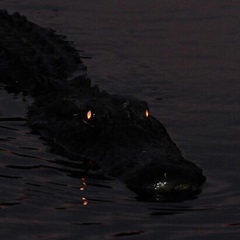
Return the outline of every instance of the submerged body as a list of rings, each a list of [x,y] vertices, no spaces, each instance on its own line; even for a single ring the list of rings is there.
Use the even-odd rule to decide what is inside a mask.
[[[69,156],[74,156],[74,158],[86,162],[86,166],[92,169],[99,169],[106,175],[120,179],[126,183],[128,187],[141,196],[171,200],[178,199],[180,195],[189,198],[199,192],[200,187],[205,180],[201,169],[194,164],[184,159],[176,145],[171,139],[163,125],[149,113],[147,103],[128,96],[112,95],[100,90],[97,86],[92,87],[90,79],[86,76],[86,69],[82,64],[79,54],[63,36],[55,35],[53,30],[42,28],[28,21],[18,14],[9,15],[6,11],[0,11],[0,65],[1,81],[12,91],[27,91],[33,96],[34,102],[28,113],[28,124],[33,130],[41,133],[57,145],[62,147]]]

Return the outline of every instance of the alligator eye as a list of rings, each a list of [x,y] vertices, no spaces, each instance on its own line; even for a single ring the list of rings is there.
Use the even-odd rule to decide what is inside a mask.
[[[146,109],[145,112],[145,117],[149,117],[150,114],[148,109]]]
[[[82,120],[86,123],[90,123],[90,122],[92,123],[96,116],[95,111],[91,108],[92,109],[88,108],[85,108],[87,109],[83,110],[82,116]]]
[[[88,111],[87,111],[86,115],[86,119],[89,120],[91,120],[93,116],[92,111],[90,110]]]

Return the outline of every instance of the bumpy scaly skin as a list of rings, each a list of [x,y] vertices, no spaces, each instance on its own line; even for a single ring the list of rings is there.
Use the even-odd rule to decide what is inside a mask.
[[[57,35],[54,34],[54,30],[40,27],[35,24],[30,22],[24,17],[17,13],[10,15],[5,11],[3,9],[0,13],[0,61],[1,81],[18,90],[34,90],[39,91],[38,87],[45,89],[50,86],[59,88],[66,83],[66,79],[72,75],[74,71],[78,71],[84,75],[86,69],[82,64],[77,50],[72,47],[70,42],[66,41],[65,36]]]
[[[6,84],[11,91],[27,91],[33,96],[34,102],[28,113],[29,119],[28,124],[34,130],[40,132],[60,146],[70,155],[81,160],[85,160],[99,166],[103,172],[110,176],[122,179],[130,189],[145,197],[149,196],[163,200],[175,200],[181,197],[188,198],[197,193],[205,178],[202,174],[202,170],[192,163],[184,159],[176,146],[172,141],[163,125],[153,117],[146,115],[147,103],[128,96],[112,95],[99,90],[97,86],[93,87],[85,72],[86,68],[82,64],[78,51],[73,48],[71,43],[67,41],[64,36],[55,35],[53,30],[42,28],[16,13],[10,16],[6,11],[0,11],[0,69],[1,81]]]

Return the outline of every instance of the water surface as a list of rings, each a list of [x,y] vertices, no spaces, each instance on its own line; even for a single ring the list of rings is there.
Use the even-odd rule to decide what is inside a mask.
[[[238,239],[240,232],[240,194],[239,183],[240,127],[239,104],[240,76],[239,65],[240,19],[239,15],[240,5],[237,1],[173,1],[114,0],[110,1],[66,1],[7,1],[1,0],[0,7],[12,12],[19,11],[38,24],[55,29],[75,42],[76,48],[85,50],[83,56],[93,57],[84,60],[93,83],[112,93],[129,94],[148,101],[151,113],[164,123],[173,139],[181,149],[185,157],[203,168],[207,180],[200,195],[194,200],[176,203],[156,203],[142,202],[119,181],[106,178],[93,173],[88,175],[81,171],[77,163],[51,152],[50,147],[40,136],[32,134],[25,123],[26,111],[32,100],[26,96],[9,94],[1,86],[0,93],[0,215],[0,239],[175,239]]]

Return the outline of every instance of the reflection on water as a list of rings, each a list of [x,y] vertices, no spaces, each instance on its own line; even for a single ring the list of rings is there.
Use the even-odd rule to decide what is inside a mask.
[[[240,233],[239,210],[240,195],[239,188],[239,123],[239,51],[240,33],[238,24],[239,20],[239,3],[232,1],[194,1],[189,2],[179,1],[116,1],[96,3],[90,0],[86,2],[71,1],[65,2],[59,1],[32,3],[24,2],[17,4],[10,0],[0,2],[0,7],[14,11],[19,9],[31,19],[42,25],[56,28],[61,32],[69,35],[80,49],[84,49],[94,58],[85,61],[93,81],[108,91],[135,95],[140,98],[148,100],[151,112],[164,123],[174,140],[180,147],[187,159],[195,162],[203,169],[207,179],[202,192],[197,199],[175,203],[158,203],[138,201],[136,195],[129,190],[120,182],[91,173],[86,173],[81,170],[81,163],[75,162],[51,152],[49,146],[38,136],[31,133],[24,123],[26,108],[32,101],[26,96],[9,94],[1,88],[0,93],[0,220],[1,226],[0,239],[80,239],[107,239],[115,237],[138,239],[175,239],[230,239],[237,239]]]
[[[84,196],[84,192],[87,185],[86,183],[86,179],[85,178],[81,178],[81,182],[83,186],[84,187],[80,187],[80,192],[81,190]],[[81,199],[84,206],[87,206],[88,204],[87,198],[83,196],[82,195]]]

